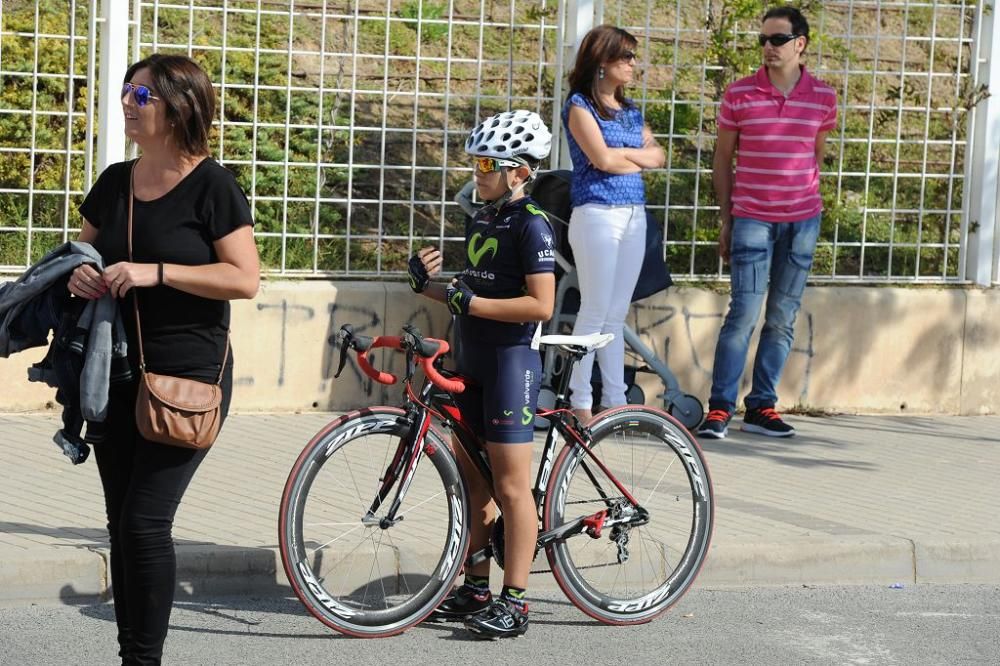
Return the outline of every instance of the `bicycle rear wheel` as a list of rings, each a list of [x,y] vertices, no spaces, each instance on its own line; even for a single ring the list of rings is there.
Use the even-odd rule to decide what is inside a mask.
[[[593,451],[648,514],[648,522],[642,522],[640,513],[578,445],[566,445],[556,460],[543,511],[544,530],[550,530],[611,507],[610,518],[635,516],[635,525],[603,526],[597,539],[585,532],[548,544],[547,553],[554,575],[567,597],[587,614],[607,624],[636,624],[650,621],[676,603],[694,581],[707,555],[714,521],[714,508],[711,481],[701,450],[686,429],[668,414],[642,406],[626,406],[607,412],[591,423]]]
[[[279,546],[284,569],[293,590],[312,615],[330,627],[345,634],[362,637],[377,637],[398,634],[427,617],[449,592],[462,567],[468,546],[469,511],[464,484],[450,449],[433,428],[425,434],[422,459],[417,463],[403,502],[392,525],[384,519],[400,484],[397,477],[381,505],[368,515],[379,489],[403,450],[408,429],[401,409],[381,407],[354,412],[334,421],[316,435],[304,449],[290,473],[282,497],[279,522]]]

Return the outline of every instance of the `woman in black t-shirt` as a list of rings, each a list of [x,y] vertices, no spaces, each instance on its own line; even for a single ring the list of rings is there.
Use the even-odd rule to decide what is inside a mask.
[[[103,274],[86,264],[73,271],[68,288],[75,296],[93,300],[109,292],[119,303],[126,325],[129,355],[134,372],[138,376],[138,340],[132,300],[137,293],[146,368],[154,372],[215,383],[221,374],[223,420],[228,410],[232,391],[232,354],[227,351],[231,299],[254,298],[259,286],[259,261],[252,230],[253,221],[246,197],[230,172],[208,157],[208,135],[215,112],[215,95],[205,71],[186,57],[154,54],[127,69],[121,98],[127,137],[141,148],[140,159],[111,165],[102,173],[79,209],[85,220],[79,240],[93,244],[105,261]],[[147,441],[137,433],[135,421],[136,382],[111,386],[106,440],[94,448],[105,496],[110,537],[112,585],[122,663],[160,664],[174,594],[176,565],[171,531],[174,515],[187,486],[207,451],[181,448]],[[133,259],[128,254],[128,213],[130,192],[133,200]]]

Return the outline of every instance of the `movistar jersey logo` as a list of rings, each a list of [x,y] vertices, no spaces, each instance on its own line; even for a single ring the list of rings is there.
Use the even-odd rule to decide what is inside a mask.
[[[487,238],[477,249],[477,245],[482,235],[478,231],[469,239],[468,246],[468,258],[474,267],[478,267],[483,256],[489,251],[491,258],[496,254],[498,247],[498,242],[496,238]]]
[[[548,221],[547,214],[542,210],[531,203],[525,204],[525,208],[530,214],[538,215],[542,217]]]
[[[524,406],[522,412],[522,416],[521,421],[522,425],[527,425],[531,423],[534,419],[534,415],[532,411],[529,406]]]

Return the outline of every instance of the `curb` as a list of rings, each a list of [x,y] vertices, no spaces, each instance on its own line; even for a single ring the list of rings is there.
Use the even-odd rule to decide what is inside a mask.
[[[1000,540],[952,541],[941,539],[913,540],[901,537],[851,537],[808,539],[751,544],[715,544],[694,587],[891,584],[896,583],[979,584],[1000,584]],[[0,549],[0,605],[31,603],[76,603],[111,598],[108,550],[71,547],[50,547],[27,550]],[[177,545],[177,599],[217,595],[288,596],[292,593],[284,573],[277,548],[204,545]],[[558,591],[554,576],[537,570],[549,568],[544,554],[540,552],[531,577],[531,588],[540,591]],[[408,551],[398,558],[414,562],[437,561],[439,554]],[[502,580],[498,568],[494,567],[495,582]]]
[[[995,584],[1000,583],[1000,540],[987,540],[971,542],[949,541],[941,539],[918,540],[914,545],[915,555],[916,582],[931,583],[980,583]]]
[[[0,549],[0,604],[8,603],[53,602],[74,603],[80,600],[102,598],[108,589],[107,562],[101,552],[89,549],[74,547],[49,547],[26,550]]]
[[[914,582],[914,551],[912,542],[906,539],[891,537],[850,537],[818,539],[805,539],[741,545],[730,544],[714,545],[696,584],[716,586],[758,586],[804,584],[877,584],[903,581]]]

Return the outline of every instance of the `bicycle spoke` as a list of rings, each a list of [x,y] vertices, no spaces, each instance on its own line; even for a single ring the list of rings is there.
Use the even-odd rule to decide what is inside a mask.
[[[370,587],[372,574],[377,568],[379,577],[378,579],[382,592],[383,605],[387,605],[387,596],[384,583],[384,578],[381,571],[381,566],[379,560],[379,551],[384,531],[380,531],[377,544],[373,534],[369,537],[372,543],[374,555],[372,559],[372,565],[369,570],[369,581],[365,587],[365,593],[362,602],[364,604],[368,597],[368,590]]]
[[[409,508],[405,511],[397,516],[398,519],[404,517],[418,508],[429,502],[434,499],[444,494],[443,490],[434,495]]]
[[[357,500],[361,509],[363,515],[367,513],[368,507],[364,506],[361,493],[356,480],[352,465],[346,454],[343,457],[348,470],[349,475],[354,486]]]
[[[673,569],[669,564],[667,557],[667,548],[665,543],[654,538],[645,538],[645,533],[640,526],[636,531],[639,535],[643,547],[646,548],[648,554],[648,546],[645,545],[647,540],[659,546],[660,555],[659,559],[663,566],[663,570],[666,575],[669,576]],[[657,548],[652,551],[657,553]]]
[[[405,575],[397,575],[397,584],[406,588],[406,592],[412,593]],[[386,530],[385,533],[390,545],[397,553],[402,552],[395,543],[392,537],[391,530]]]
[[[358,523],[356,527],[322,544],[313,550],[314,553],[320,550],[325,548],[331,544],[352,533],[358,529],[366,527],[363,523]]]
[[[364,520],[386,480],[389,469],[399,451],[406,427],[399,419],[399,411],[376,408],[370,413],[343,421],[307,448],[288,481],[282,499],[283,525],[280,544],[283,563],[294,590],[310,611],[329,625],[355,635],[375,636],[398,632],[425,616],[442,598],[462,563],[444,556],[457,530],[461,535],[460,548],[467,548],[468,534],[457,528],[464,516],[452,513],[453,496],[463,490],[458,469],[445,442],[432,430],[426,434],[433,447],[407,479],[407,494],[392,523],[381,523],[403,479],[394,479],[381,508],[376,507],[375,521]],[[331,441],[339,442],[332,456],[326,454]]]
[[[676,461],[676,458],[671,460],[671,462],[660,476],[653,488],[650,492],[643,504],[648,504],[653,495],[658,488],[663,479],[673,466]]]
[[[362,538],[355,547],[344,556],[339,562],[347,561],[348,565],[347,571],[343,573],[341,578],[344,587],[347,587],[348,583],[351,579],[351,575],[354,571],[356,558],[351,557],[361,546],[366,541]]]
[[[612,622],[643,622],[666,610],[690,585],[705,556],[711,528],[711,500],[706,503],[708,514],[693,512],[694,474],[708,478],[697,444],[683,427],[654,412],[628,411],[595,421],[591,450],[604,462],[607,472],[565,455],[554,470],[553,487],[567,489],[553,497],[556,507],[546,506],[546,529],[572,523],[597,503],[609,506],[609,521],[603,526],[602,544],[592,544],[590,539],[564,538],[549,546],[553,569],[559,574],[560,585],[574,603],[596,619]],[[646,512],[640,516],[631,502],[615,493],[613,498],[598,498],[594,489],[613,485],[627,490]],[[710,484],[703,484],[710,494]]]

